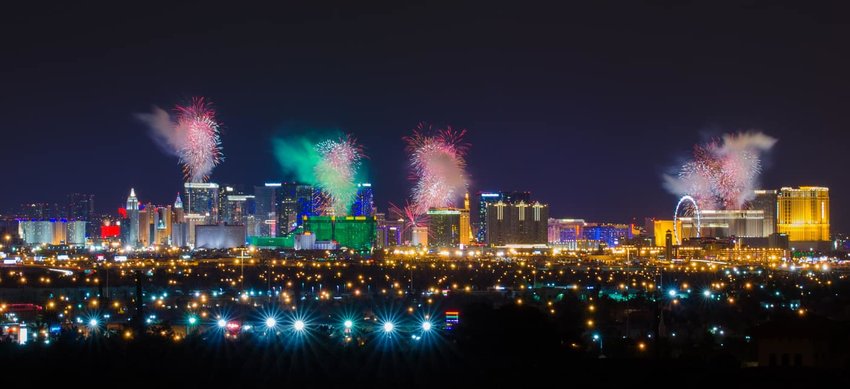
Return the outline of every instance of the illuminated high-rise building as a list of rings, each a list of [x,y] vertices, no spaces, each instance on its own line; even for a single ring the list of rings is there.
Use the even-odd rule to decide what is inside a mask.
[[[172,243],[173,216],[174,212],[171,206],[166,206],[162,207],[155,207],[150,211],[153,217],[151,234],[152,244],[161,245],[168,245]]]
[[[258,227],[258,231],[255,230],[256,236],[269,237],[275,237],[276,233],[277,219],[276,198],[277,189],[281,187],[281,183],[267,183],[263,186],[255,186],[254,190],[255,202],[255,215],[257,219]],[[249,235],[253,236],[249,231]]]
[[[461,210],[454,208],[432,208],[428,210],[428,244],[435,247],[453,247],[460,245],[461,227]]]
[[[759,210],[763,211],[764,222],[763,223],[763,236],[769,236],[776,232],[778,199],[778,190],[755,190],[755,198],[749,202],[749,208],[752,210]]]
[[[428,212],[429,219],[428,224],[428,241],[430,245],[438,247],[452,247],[460,245],[468,245],[473,239],[470,222],[469,195],[466,194],[464,200],[464,208],[431,208]]]
[[[829,193],[826,187],[803,186],[798,188],[783,187],[779,190],[777,208],[777,232],[787,234],[792,246],[797,242],[824,242],[830,240],[829,203]]]
[[[466,193],[464,199],[464,208],[459,209],[460,213],[460,233],[459,240],[461,245],[467,245],[471,243],[473,239],[473,236],[471,228],[470,211],[470,202],[469,195],[470,194]]]
[[[313,186],[304,184],[300,184],[296,186],[297,221],[299,225],[305,220],[303,216],[316,216],[320,214],[318,200],[320,197],[321,191]]]
[[[536,202],[530,204],[523,201],[516,203],[508,203],[501,201],[488,205],[487,216],[487,244],[497,246],[512,244],[546,244],[548,239],[548,231],[549,209],[547,205]]]
[[[277,220],[277,236],[289,236],[292,232],[299,222],[298,201],[298,190],[299,184],[294,182],[286,182],[276,189],[275,199]]]
[[[531,197],[531,192],[527,191],[502,191],[498,192],[479,192],[478,215],[478,229],[475,237],[479,243],[487,243],[488,226],[487,224],[489,220],[488,215],[488,206],[501,201],[506,204],[518,204],[521,202],[527,204],[532,204]]]
[[[352,203],[351,216],[373,216],[374,212],[374,206],[373,191],[371,183],[358,183],[356,196],[353,205]]]
[[[503,199],[501,193],[495,192],[479,192],[478,195],[479,199],[478,212],[478,228],[476,238],[478,242],[482,243],[486,242],[487,232],[487,215],[488,205],[495,203]]]
[[[187,215],[200,220],[207,224],[214,224],[218,222],[219,204],[219,185],[215,183],[202,183],[186,182],[184,186],[186,197],[185,211]]]
[[[184,218],[184,214],[183,203],[179,193],[178,193],[175,201],[173,206],[174,214],[174,223],[183,223],[185,222]]]
[[[70,221],[67,219],[51,219],[49,220],[23,220],[19,221],[19,230],[21,238],[26,244],[33,245],[41,244],[60,245],[81,245],[85,243],[86,221]]]
[[[131,191],[126,203],[127,220],[126,231],[126,245],[134,246],[134,247],[138,245],[140,236],[139,231],[140,226],[139,221],[139,201],[132,187]]]
[[[254,215],[255,209],[255,195],[231,194],[226,196],[221,206],[223,216],[222,221],[227,224],[234,225],[242,225],[246,226],[246,232],[251,231],[254,237],[256,233],[256,219]]]
[[[151,232],[153,228],[153,215],[155,208],[152,203],[141,204],[139,208],[139,242],[142,247],[147,247],[151,245],[152,234]]]

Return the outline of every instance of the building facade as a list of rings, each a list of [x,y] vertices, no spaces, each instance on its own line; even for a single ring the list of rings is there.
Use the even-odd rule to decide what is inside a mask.
[[[86,221],[75,221],[64,219],[36,220],[22,220],[19,220],[19,235],[26,245],[38,245],[42,244],[55,245],[81,245],[85,244],[86,236]]]
[[[370,183],[357,183],[357,190],[354,202],[352,205],[351,214],[353,216],[374,216],[374,204],[372,184]]]
[[[804,186],[798,188],[782,187],[778,193],[777,220],[777,231],[788,235],[789,240],[793,246],[795,242],[824,242],[830,240],[830,223],[829,190],[825,187]]]
[[[530,203],[523,201],[516,203],[507,203],[502,200],[496,203],[488,205],[487,216],[487,244],[493,246],[500,246],[512,244],[546,244],[548,240],[548,228],[549,210],[548,205],[542,204],[538,202]]]
[[[454,208],[433,208],[428,210],[428,242],[430,246],[439,247],[453,247],[461,244],[461,210]]]
[[[203,224],[216,224],[219,219],[219,185],[215,183],[200,183],[188,182],[184,184],[185,196],[185,214],[192,215],[197,219],[203,219]]]
[[[749,202],[749,209],[754,210],[762,210],[764,218],[762,236],[769,236],[777,231],[778,197],[778,190],[755,190],[755,198]]]

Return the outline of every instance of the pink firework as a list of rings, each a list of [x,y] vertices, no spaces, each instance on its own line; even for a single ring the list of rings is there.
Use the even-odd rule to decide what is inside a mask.
[[[216,120],[214,111],[211,104],[202,97],[194,97],[188,106],[177,105],[175,109],[176,113],[176,124],[175,131],[180,141],[176,151],[183,168],[186,179],[192,182],[201,182],[207,179],[215,166],[219,164],[222,159],[221,144],[219,136],[220,125]]]
[[[428,218],[427,214],[417,213],[417,207],[409,202],[406,202],[403,208],[390,202],[389,211],[392,217],[403,220],[404,224],[403,231],[406,232],[413,229],[415,227],[426,226],[428,222]]]
[[[776,139],[758,132],[735,133],[722,136],[722,141],[713,140],[704,145],[697,145],[694,149],[693,158],[683,165],[677,177],[666,177],[666,186],[677,195],[690,195],[696,199],[702,209],[741,209],[748,200],[752,199],[761,171],[761,155],[775,145]]]
[[[446,207],[454,206],[456,200],[464,194],[468,184],[465,157],[469,145],[462,140],[466,130],[457,131],[449,127],[435,131],[428,125],[422,122],[413,131],[413,135],[404,138],[407,144],[407,150],[410,155],[411,179],[414,183],[413,194],[413,206],[416,214],[425,214],[429,208]]]

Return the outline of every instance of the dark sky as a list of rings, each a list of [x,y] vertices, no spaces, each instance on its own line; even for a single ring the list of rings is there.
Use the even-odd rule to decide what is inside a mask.
[[[468,161],[474,189],[525,189],[552,206],[553,217],[580,217],[595,221],[625,221],[672,214],[676,199],[662,188],[660,175],[689,152],[693,144],[726,131],[760,129],[779,139],[762,180],[766,187],[820,185],[831,187],[833,224],[846,231],[850,224],[847,175],[850,116],[850,32],[848,8],[839,3],[758,1],[596,1],[433,3],[426,6],[395,2],[378,5],[334,5],[321,1],[278,2],[272,7],[241,1],[218,7],[205,0],[158,3],[134,1],[86,5],[82,2],[5,6],[0,12],[0,144],[4,179],[0,208],[10,210],[25,201],[59,201],[72,191],[95,193],[99,209],[112,210],[123,202],[132,185],[143,201],[170,202],[182,183],[176,159],[159,151],[133,113],[149,111],[153,104],[166,107],[200,94],[214,100],[225,128],[222,138],[226,160],[213,174],[213,181],[249,185],[285,179],[272,154],[270,138],[291,133],[287,128],[341,128],[355,135],[370,154],[368,165],[380,209],[409,195],[402,137],[421,120],[466,128],[471,146]]]

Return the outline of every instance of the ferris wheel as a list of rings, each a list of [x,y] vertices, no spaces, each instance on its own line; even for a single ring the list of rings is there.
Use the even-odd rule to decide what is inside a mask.
[[[685,195],[679,199],[674,213],[673,226],[673,236],[674,242],[680,243],[679,231],[677,226],[680,217],[692,217],[695,221],[696,233],[696,237],[700,238],[701,222],[701,217],[698,205],[695,199],[689,195]]]

